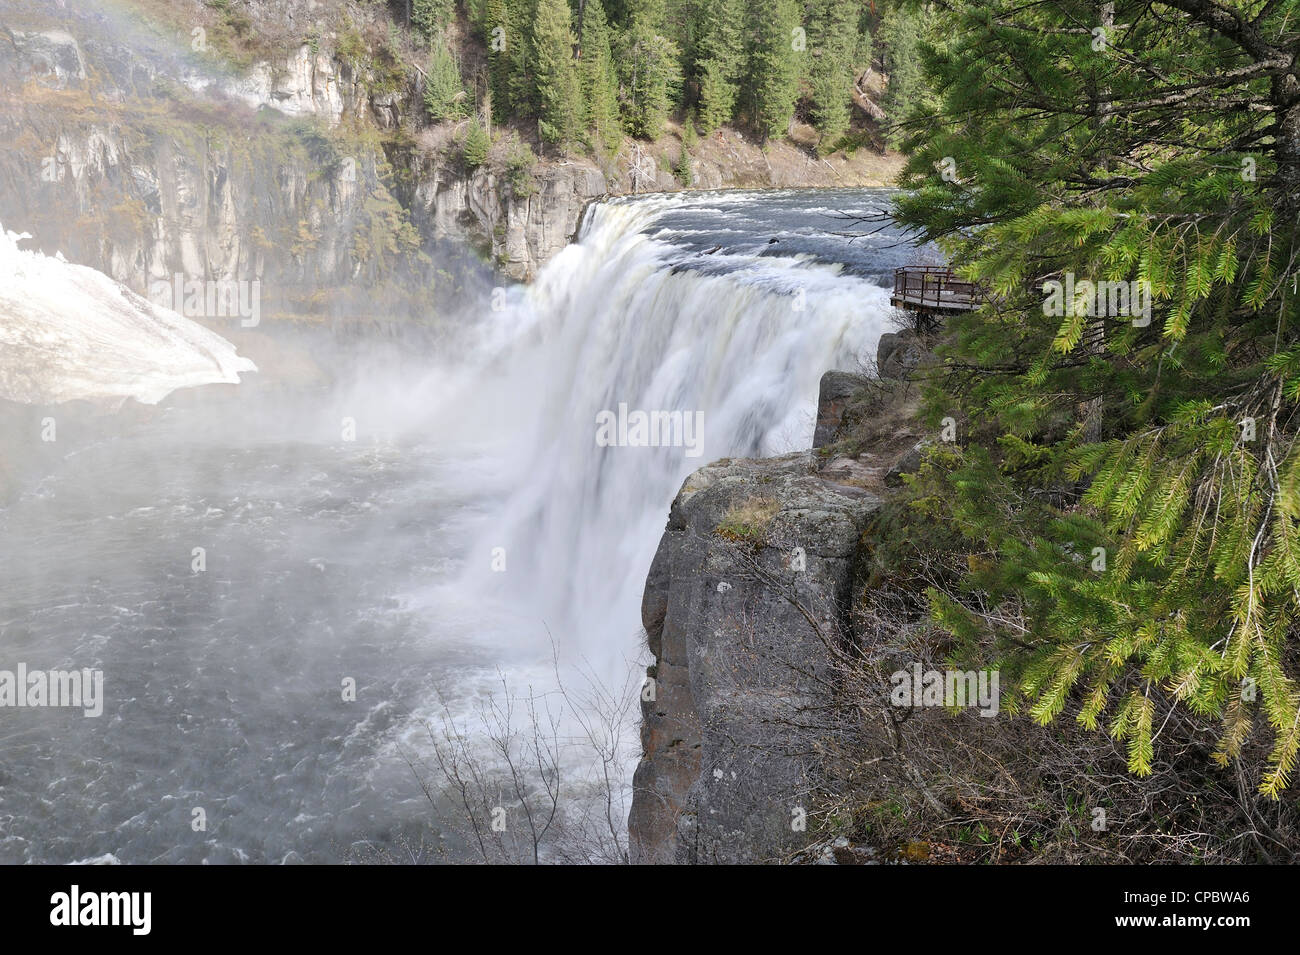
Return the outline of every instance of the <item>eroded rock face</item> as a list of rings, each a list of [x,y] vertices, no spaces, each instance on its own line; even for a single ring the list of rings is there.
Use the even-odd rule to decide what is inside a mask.
[[[818,413],[813,442],[813,448],[820,448],[832,442],[841,424],[844,411],[848,400],[857,392],[867,384],[868,380],[864,375],[841,371],[828,371],[822,377],[819,389]]]
[[[897,332],[886,333],[881,336],[877,349],[877,371],[880,379],[902,379],[907,377],[920,361],[924,353],[922,345],[917,341],[915,333],[911,329],[905,328]]]
[[[416,188],[412,212],[413,220],[425,235],[463,240],[479,250],[508,277],[521,281],[531,280],[546,261],[563,249],[577,234],[586,203],[607,193],[609,184],[599,170],[578,164],[539,168],[536,190],[522,195],[486,166],[469,175],[457,168],[442,167],[426,170]]]
[[[810,784],[807,754],[815,738],[816,708],[834,670],[830,646],[842,637],[858,539],[880,500],[864,490],[833,483],[817,473],[814,454],[807,452],[766,460],[721,460],[691,475],[676,498],[648,579],[641,614],[653,656],[654,700],[643,703],[643,757],[637,771],[629,824],[632,859],[641,863],[730,863],[780,861],[805,846],[808,834],[797,825]]]
[[[0,75],[16,88],[29,80],[53,89],[79,88],[86,79],[86,68],[80,47],[74,37],[61,30],[24,31],[7,29],[0,25]]]

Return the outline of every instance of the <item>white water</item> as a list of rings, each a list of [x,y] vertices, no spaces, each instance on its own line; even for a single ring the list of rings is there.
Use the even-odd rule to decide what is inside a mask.
[[[504,506],[479,527],[463,578],[454,584],[538,636],[543,620],[565,653],[586,661],[613,681],[638,653],[639,609],[645,577],[663,530],[670,502],[691,471],[723,457],[772,455],[811,446],[820,376],[829,369],[858,369],[871,357],[891,311],[886,288],[809,258],[768,257],[761,237],[755,248],[703,256],[649,235],[664,213],[706,200],[663,197],[591,206],[579,239],[548,264],[532,285],[486,323],[478,366],[442,399],[473,419],[475,434],[497,436],[496,445],[483,449],[497,485],[507,489]],[[634,410],[704,412],[703,454],[691,458],[684,447],[597,447],[596,420],[602,409],[616,413],[621,403]],[[493,572],[490,551],[505,548],[507,572]]]

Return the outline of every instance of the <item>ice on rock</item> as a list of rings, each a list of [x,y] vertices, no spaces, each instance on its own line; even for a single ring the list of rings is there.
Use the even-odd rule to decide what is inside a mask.
[[[214,383],[239,383],[239,373],[257,370],[253,362],[238,355],[234,346],[222,337],[171,310],[155,305],[97,270],[68,263],[63,258],[18,248],[25,235],[0,228],[0,398],[27,404],[50,404],[79,399],[95,400],[132,398],[144,404],[155,404],[176,389]]]

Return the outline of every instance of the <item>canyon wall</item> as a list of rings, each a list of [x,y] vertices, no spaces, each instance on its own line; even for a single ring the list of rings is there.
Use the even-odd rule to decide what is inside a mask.
[[[393,63],[390,49],[351,49],[383,27],[374,11],[370,34],[323,17],[331,5],[250,3],[251,28],[280,38],[247,64],[192,52],[188,34],[58,1],[39,8],[14,0],[0,2],[0,224],[34,234],[34,246],[99,269],[140,292],[179,273],[198,280],[261,280],[267,313],[291,317],[348,312],[404,315],[418,311],[440,292],[454,293],[475,280],[466,250],[508,280],[526,280],[575,237],[587,202],[604,196],[684,188],[673,167],[682,146],[675,135],[651,145],[630,141],[612,158],[534,156],[512,169],[496,155],[477,169],[466,168],[459,148],[466,122],[429,128],[423,116],[421,72]],[[884,184],[892,179],[898,162],[870,153],[819,160],[785,142],[763,148],[723,129],[697,144],[691,163],[690,185],[696,188]]]

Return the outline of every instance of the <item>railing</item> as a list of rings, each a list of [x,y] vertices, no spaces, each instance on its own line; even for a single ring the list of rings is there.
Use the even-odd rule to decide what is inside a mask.
[[[942,310],[969,310],[978,306],[983,299],[983,291],[977,283],[958,278],[951,269],[941,266],[907,266],[895,270],[891,304],[897,307]]]

